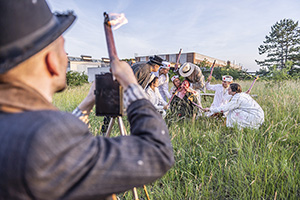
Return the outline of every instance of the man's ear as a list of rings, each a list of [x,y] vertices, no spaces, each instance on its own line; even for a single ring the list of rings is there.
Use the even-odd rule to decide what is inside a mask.
[[[55,52],[51,51],[49,52],[48,53],[45,58],[46,59],[46,63],[48,71],[51,75],[51,76],[55,76],[59,75],[59,64],[58,59]]]

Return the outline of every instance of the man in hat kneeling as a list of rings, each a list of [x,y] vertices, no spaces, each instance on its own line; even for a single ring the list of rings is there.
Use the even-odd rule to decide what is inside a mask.
[[[112,73],[123,87],[125,99],[124,103],[127,107],[127,114],[131,129],[131,136],[114,138],[94,137],[89,131],[87,125],[78,119],[87,117],[95,103],[94,84],[88,95],[72,114],[60,111],[51,103],[54,93],[61,91],[66,87],[67,56],[64,50],[64,38],[60,35],[76,20],[72,12],[61,14],[52,14],[45,0],[34,1],[30,0],[13,0],[7,1],[1,0],[0,27],[6,27],[0,31],[0,156],[0,199],[103,199],[112,194],[121,192],[150,183],[164,175],[174,163],[172,147],[165,122],[146,96],[143,90],[138,84],[130,67],[127,63],[116,60],[112,61]]]

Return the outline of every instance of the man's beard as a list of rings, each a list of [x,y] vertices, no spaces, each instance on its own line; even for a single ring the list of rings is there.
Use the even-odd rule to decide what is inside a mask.
[[[67,87],[66,83],[55,91],[57,92],[55,93],[59,93],[64,91]]]

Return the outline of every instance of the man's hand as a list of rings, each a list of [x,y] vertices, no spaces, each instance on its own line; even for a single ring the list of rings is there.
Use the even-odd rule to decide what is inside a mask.
[[[125,90],[130,84],[135,83],[133,84],[138,84],[133,72],[132,68],[129,65],[129,64],[123,61],[120,61],[116,59],[112,60],[111,61],[111,70],[112,74],[116,77],[117,80]]]
[[[209,76],[207,80],[207,82],[210,82],[212,78],[212,76]]]
[[[88,115],[92,109],[95,103],[95,96],[94,92],[95,88],[95,82],[93,82],[90,89],[88,94],[84,100],[78,105],[78,108],[84,113]]]
[[[168,104],[164,106],[163,109],[166,110],[170,107],[169,106]]]
[[[211,110],[208,108],[204,108],[203,111],[205,112],[209,112]]]

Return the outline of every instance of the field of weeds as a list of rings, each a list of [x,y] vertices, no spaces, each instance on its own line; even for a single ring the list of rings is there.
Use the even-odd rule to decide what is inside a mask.
[[[287,81],[279,83],[273,83],[257,81],[251,93],[256,95],[255,99],[261,106],[265,113],[265,122],[259,130],[227,128],[223,121],[199,116],[194,122],[188,119],[174,123],[169,123],[169,130],[173,145],[176,163],[172,169],[162,178],[154,183],[146,185],[151,199],[300,199],[300,148],[300,96],[299,81]],[[86,95],[89,89],[89,84],[82,86],[68,89],[62,93],[54,95],[54,104],[62,110],[72,111]],[[95,117],[93,111],[90,117],[91,133],[99,135],[99,129],[102,123],[102,117]],[[124,194],[117,194],[122,199],[132,199],[131,191]],[[246,91],[251,86],[251,81],[239,82]],[[140,199],[146,199],[142,189],[138,189]],[[113,131],[114,136],[120,135],[116,124]],[[209,97],[202,103],[208,107],[211,101]],[[129,133],[129,127],[125,116],[124,121]]]

